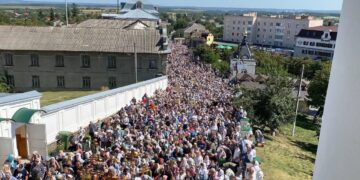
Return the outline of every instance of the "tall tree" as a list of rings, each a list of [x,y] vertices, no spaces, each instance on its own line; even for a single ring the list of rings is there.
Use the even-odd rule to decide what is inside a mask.
[[[50,10],[50,21],[54,21],[55,19],[55,15],[54,10],[52,7]]]
[[[275,132],[281,124],[287,123],[293,120],[294,114],[294,101],[292,95],[292,82],[286,77],[277,76],[273,76],[268,80],[264,89],[257,89],[255,90],[241,89],[242,95],[235,100],[235,105],[239,106],[243,106],[249,110],[249,117],[253,119],[253,125],[254,125],[262,129],[269,128],[271,132]]]
[[[77,4],[73,3],[72,5],[71,14],[73,18],[77,17],[79,15],[79,11],[80,12],[78,7]]]
[[[322,69],[317,71],[316,72],[313,79],[310,83],[308,91],[309,96],[308,96],[310,100],[309,103],[311,105],[319,108],[319,110],[317,114],[317,116],[322,116],[322,112],[324,107],[326,94],[327,94],[327,90],[329,81],[331,66],[330,62],[326,64],[323,64]]]

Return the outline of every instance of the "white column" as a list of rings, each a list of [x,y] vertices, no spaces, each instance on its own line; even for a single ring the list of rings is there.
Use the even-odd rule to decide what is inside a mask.
[[[314,180],[349,180],[360,179],[360,88],[360,0],[344,0],[341,15],[339,33],[338,33],[335,52],[328,91],[326,100],[319,145],[317,153],[316,163],[315,167]]]

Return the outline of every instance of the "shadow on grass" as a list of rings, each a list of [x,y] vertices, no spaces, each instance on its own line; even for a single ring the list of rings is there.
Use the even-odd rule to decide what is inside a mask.
[[[297,120],[297,124],[296,124],[297,126],[302,128],[304,129],[316,131],[318,126],[318,125],[315,124],[304,115],[298,115]]]
[[[300,141],[291,141],[291,143],[306,151],[310,152],[314,154],[316,154],[318,146],[318,145],[311,143],[304,142]]]

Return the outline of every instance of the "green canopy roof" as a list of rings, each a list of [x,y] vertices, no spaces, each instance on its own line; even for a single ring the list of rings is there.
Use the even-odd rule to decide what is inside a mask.
[[[234,47],[230,46],[226,46],[226,49],[232,49]]]
[[[223,45],[219,45],[215,48],[221,49],[225,49],[225,46]]]
[[[241,118],[240,121],[244,121],[249,122],[251,120],[248,118]]]
[[[30,121],[32,116],[37,112],[42,111],[43,110],[39,110],[24,108],[20,108],[22,109],[17,110],[14,115],[13,115],[11,119],[16,122],[19,123],[24,123],[29,124]]]
[[[245,132],[249,132],[253,130],[252,129],[250,126],[242,126],[241,129],[241,131]]]

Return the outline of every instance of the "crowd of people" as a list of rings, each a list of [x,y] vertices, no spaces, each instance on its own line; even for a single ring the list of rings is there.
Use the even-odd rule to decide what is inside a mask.
[[[88,179],[161,180],[262,180],[263,173],[256,158],[254,139],[252,132],[242,132],[243,120],[246,116],[246,112],[243,108],[236,109],[231,103],[233,88],[229,86],[227,81],[216,76],[212,69],[201,63],[193,61],[191,54],[184,45],[172,45],[172,51],[168,59],[168,86],[166,90],[159,90],[151,97],[144,95],[142,99],[133,99],[129,105],[123,108],[116,114],[98,123],[91,123],[87,129],[81,129],[78,134],[70,139],[71,146],[65,151],[61,151],[54,157],[43,157],[35,152],[27,164],[9,156],[0,175],[0,179]]]

